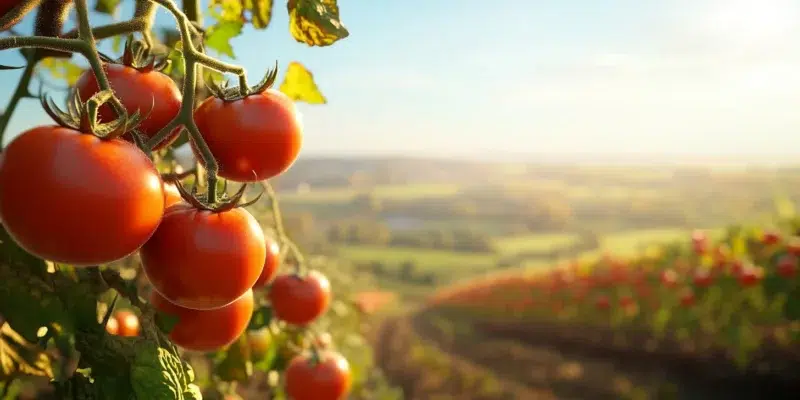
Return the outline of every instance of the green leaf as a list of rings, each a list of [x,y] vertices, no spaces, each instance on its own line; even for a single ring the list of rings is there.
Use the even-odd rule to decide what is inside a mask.
[[[253,372],[253,366],[250,357],[250,352],[246,335],[241,335],[239,339],[235,342],[226,350],[222,359],[216,364],[214,369],[217,376],[224,381],[232,381],[243,382],[247,381]]]
[[[338,4],[336,0],[289,0],[287,4],[290,20],[289,30],[291,34],[298,42],[305,43],[310,46],[328,46],[349,36],[349,32],[340,21]]]
[[[313,74],[298,62],[291,62],[288,67],[283,82],[279,85],[279,90],[295,101],[300,101],[312,104],[326,104],[327,100],[321,92],[314,81]]]
[[[271,307],[259,307],[254,311],[247,329],[252,331],[259,330],[268,326],[272,320],[273,316],[273,311]]]
[[[53,79],[62,80],[69,86],[74,86],[77,82],[84,69],[74,63],[69,59],[56,58],[48,57],[39,62],[36,68],[40,68],[46,71]]]
[[[211,49],[221,54],[231,58],[235,58],[230,40],[242,34],[243,22],[239,21],[222,21],[210,28],[205,40],[205,44],[206,48]]]
[[[59,324],[66,332],[71,330],[72,322],[70,315],[55,289],[45,280],[47,269],[45,262],[31,255],[20,248],[9,238],[6,231],[0,227],[0,286],[0,313],[23,338],[30,342],[35,342],[38,338],[37,334],[40,328],[52,323]]]
[[[137,343],[136,356],[131,366],[131,384],[137,399],[160,400],[185,400],[185,394],[189,389],[183,369],[183,362],[171,352],[158,346],[154,342],[144,341]]]
[[[110,15],[116,17],[118,13],[117,13],[119,5],[120,5],[122,0],[97,0],[94,10],[99,13],[104,14]]]
[[[122,36],[115,36],[113,37],[112,38],[112,49],[115,53],[119,53],[123,48],[123,42],[124,40]]]

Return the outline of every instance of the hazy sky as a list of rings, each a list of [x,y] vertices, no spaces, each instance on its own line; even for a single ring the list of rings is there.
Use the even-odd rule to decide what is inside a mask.
[[[330,104],[319,106],[302,106],[306,128],[305,155],[336,154],[471,155],[485,153],[586,153],[792,153],[800,149],[800,0],[509,0],[495,3],[476,0],[339,0],[342,17],[352,36],[328,48],[311,48],[295,42],[288,34],[285,1],[277,1],[272,25],[265,33],[249,30],[234,43],[238,62],[247,67],[253,82],[277,59],[282,67],[294,59],[303,63],[312,71]],[[44,121],[44,114],[29,100],[12,119],[11,131],[18,131]],[[4,102],[13,88],[18,72],[1,71],[0,97]],[[1,64],[16,64],[20,61],[15,51],[0,52]],[[158,21],[169,24],[170,18],[162,10]]]

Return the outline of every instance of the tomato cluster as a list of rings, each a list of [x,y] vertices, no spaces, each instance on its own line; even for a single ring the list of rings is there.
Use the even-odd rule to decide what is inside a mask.
[[[12,239],[31,254],[57,263],[83,267],[108,264],[139,252],[143,271],[153,287],[148,302],[160,313],[176,317],[168,335],[175,344],[189,351],[210,352],[229,346],[247,330],[260,296],[270,303],[277,320],[303,328],[325,313],[331,298],[329,280],[319,272],[298,270],[277,276],[282,256],[278,242],[267,237],[252,214],[234,201],[201,200],[179,189],[179,181],[165,181],[142,144],[158,135],[165,138],[150,151],[168,149],[182,131],[169,125],[183,111],[182,96],[174,81],[150,65],[140,66],[128,59],[123,64],[107,63],[103,66],[112,89],[129,116],[138,114],[142,118],[133,129],[103,138],[93,128],[120,118],[110,104],[101,104],[97,122],[86,124],[87,109],[71,108],[69,113],[52,113],[58,125],[44,125],[23,132],[8,144],[0,157],[0,219]],[[243,184],[272,178],[287,170],[298,156],[302,139],[300,118],[293,102],[281,92],[269,88],[235,99],[207,98],[192,113],[200,134],[217,160],[220,177]],[[349,365],[341,356],[330,351],[297,354],[287,370],[288,393],[295,399],[336,399],[344,397],[350,386]],[[137,336],[140,329],[137,315],[127,310],[112,314],[105,327],[110,335]],[[79,106],[100,92],[95,74],[87,70],[76,83],[74,95]],[[203,162],[202,154],[191,141],[196,160]]]

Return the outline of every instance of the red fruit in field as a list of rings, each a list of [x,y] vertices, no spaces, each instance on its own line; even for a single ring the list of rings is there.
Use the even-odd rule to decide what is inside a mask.
[[[776,270],[778,275],[784,278],[790,278],[794,277],[797,273],[798,266],[797,265],[798,260],[796,256],[791,254],[787,254],[780,258],[777,265]]]
[[[756,266],[749,265],[744,267],[738,277],[739,284],[743,287],[751,287],[756,285],[762,280],[763,276],[763,268]]]
[[[685,289],[681,294],[679,299],[680,303],[681,306],[685,307],[689,307],[694,305],[695,303],[695,296],[693,291],[689,289]]]
[[[741,260],[736,260],[731,264],[731,268],[730,272],[732,276],[738,277],[742,272],[745,268],[745,262]]]
[[[692,234],[692,245],[695,253],[699,254],[703,254],[707,251],[708,245],[708,240],[707,236],[704,231],[696,230]]]
[[[678,275],[676,271],[672,269],[667,269],[662,272],[661,277],[661,281],[664,286],[669,287],[675,287],[677,284],[679,279]]]
[[[787,246],[786,244],[787,252],[789,253],[796,256],[800,256],[800,237],[796,236],[792,236],[788,241]]]
[[[767,231],[763,233],[762,239],[762,243],[766,245],[773,245],[779,243],[781,240],[781,234],[775,231]]]
[[[608,297],[604,295],[602,295],[597,297],[595,304],[596,308],[600,310],[606,310],[610,308],[610,301]]]
[[[634,305],[635,303],[633,297],[627,295],[625,296],[620,297],[619,302],[620,306],[624,308],[628,308]]]
[[[693,280],[694,284],[699,287],[703,287],[703,288],[711,286],[714,280],[713,275],[706,269],[699,269],[694,273]]]

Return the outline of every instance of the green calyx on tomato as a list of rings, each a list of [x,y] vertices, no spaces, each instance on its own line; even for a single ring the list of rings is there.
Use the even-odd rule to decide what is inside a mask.
[[[290,168],[298,156],[302,145],[302,124],[299,113],[293,101],[281,92],[271,88],[276,76],[277,68],[269,72],[263,81],[244,95],[237,88],[219,87],[212,83],[210,87],[214,95],[203,101],[194,112],[194,119],[199,131],[218,163],[218,176],[237,182],[256,182],[272,178],[281,174]],[[198,159],[202,162],[198,149],[193,146],[193,150]]]
[[[130,37],[126,43],[124,55],[118,60],[113,60],[105,55],[103,67],[110,85],[120,102],[128,112],[138,112],[142,117],[135,130],[146,141],[159,134],[160,130],[165,127],[179,114],[182,102],[182,94],[176,83],[168,76],[160,71],[167,65],[167,60],[163,58],[157,59],[149,54],[144,45]],[[76,90],[81,98],[88,98],[101,90],[92,70],[87,70],[79,78],[76,84]],[[181,132],[180,127],[176,127],[152,150],[161,150],[175,141]],[[109,105],[103,105],[98,112],[99,120],[105,122],[113,120],[116,114]],[[128,133],[123,136],[125,140],[134,141],[133,133]]]
[[[155,290],[169,301],[184,308],[200,310],[208,310],[226,306],[250,290],[262,272],[266,255],[265,236],[256,219],[244,208],[233,208],[222,212],[199,209],[186,202],[180,202],[167,208],[162,221],[153,235],[140,249],[141,262],[145,273]]]
[[[140,114],[136,112],[130,115],[123,111],[124,115],[107,122],[98,121],[98,111],[110,101],[114,94],[112,90],[99,91],[93,94],[83,103],[78,90],[76,89],[71,93],[67,104],[68,112],[61,110],[48,96],[42,96],[40,100],[43,108],[48,115],[60,126],[96,136],[102,139],[114,139],[123,135],[136,128],[141,120]]]
[[[235,208],[245,208],[259,201],[264,192],[263,190],[252,200],[241,204],[241,202],[248,185],[242,185],[237,192],[230,196],[227,195],[227,181],[224,182],[224,187],[222,191],[222,198],[212,203],[206,203],[196,197],[196,185],[190,194],[178,179],[172,182],[180,195],[185,201],[197,209],[219,213],[228,211]]]

